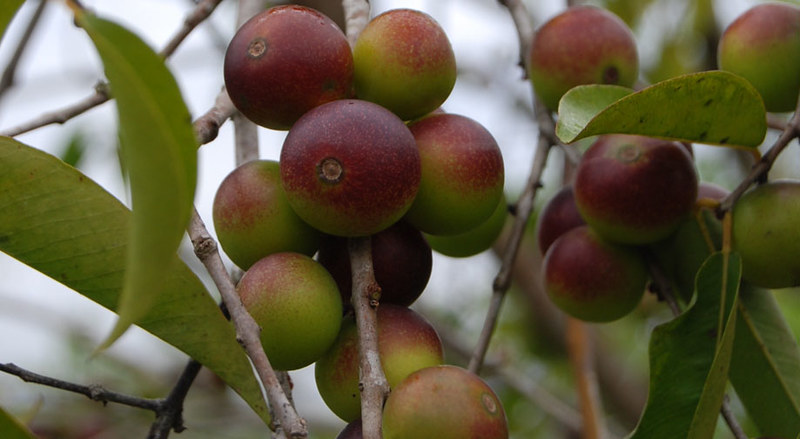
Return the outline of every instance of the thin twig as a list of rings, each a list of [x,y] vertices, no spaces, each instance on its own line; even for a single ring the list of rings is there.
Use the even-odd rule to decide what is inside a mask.
[[[382,438],[381,425],[381,416],[384,401],[389,392],[389,385],[381,366],[378,348],[377,311],[380,295],[380,287],[375,280],[372,261],[370,237],[348,238],[348,246],[352,275],[352,288],[351,301],[355,314],[358,333],[359,369],[359,386],[361,393],[361,409],[363,439],[378,439]]]
[[[108,86],[105,82],[101,82],[96,85],[94,94],[82,100],[70,105],[54,111],[45,113],[33,119],[16,126],[8,129],[0,133],[3,136],[13,137],[51,124],[62,124],[81,114],[106,102],[110,99],[110,94]]]
[[[152,424],[148,435],[148,439],[166,439],[173,430],[177,433],[184,431],[185,427],[183,421],[183,403],[193,382],[202,368],[202,365],[194,359],[190,359],[170,393],[161,403],[161,409],[158,414],[156,421]]]
[[[245,117],[242,113],[236,112],[232,118],[234,125],[235,161],[236,167],[245,163],[259,158],[259,137],[257,125]],[[243,0],[239,2],[236,20],[237,28],[241,26],[251,18],[264,10],[265,0]]]
[[[13,137],[51,124],[62,124],[81,114],[110,100],[111,96],[108,85],[104,82],[100,82],[95,88],[94,94],[77,102],[57,110],[43,114],[31,120],[1,132],[1,136]],[[201,22],[207,18],[214,9],[208,10],[209,6],[207,3],[219,3],[220,0],[212,1],[206,0],[197,5],[188,15],[181,28],[161,52],[166,60],[185,39],[185,38]],[[186,28],[191,23],[194,27]]]
[[[209,143],[217,137],[219,130],[223,123],[234,115],[236,111],[224,87],[216,99],[213,107],[193,122],[195,135],[200,145]]]
[[[84,395],[90,399],[96,401],[106,404],[110,402],[157,412],[161,409],[161,400],[141,398],[115,392],[106,389],[99,385],[82,385],[50,377],[32,372],[11,363],[0,364],[0,371],[19,377],[23,381],[42,385],[67,391]]]
[[[492,295],[483,328],[468,367],[471,372],[478,373],[480,369],[487,351],[489,343],[497,323],[501,306],[506,293],[511,285],[514,262],[534,206],[533,201],[538,190],[549,152],[553,144],[552,135],[554,128],[552,117],[544,108],[537,99],[534,106],[539,126],[540,134],[530,173],[523,192],[516,204],[515,219],[509,239],[502,258],[501,267],[494,281]]]
[[[165,59],[171,56],[179,46],[196,27],[210,16],[222,0],[203,0],[196,4],[195,8],[187,15],[181,27],[173,36],[167,44],[158,54]]]
[[[587,439],[602,439],[607,436],[605,424],[602,412],[592,353],[585,325],[582,321],[568,317],[566,335],[569,354],[576,380],[583,422],[582,438]]]
[[[277,421],[276,430],[280,429],[287,438],[306,438],[308,434],[305,420],[299,417],[287,396],[283,391],[280,382],[265,353],[260,340],[260,328],[245,308],[230,278],[218,251],[217,245],[196,210],[192,216],[188,232],[198,258],[204,265],[218,289],[235,328],[237,339],[248,355],[266,391],[266,396],[271,408],[277,416],[273,422]]]
[[[513,267],[520,244],[533,208],[533,200],[538,189],[541,185],[540,181],[551,146],[555,144],[554,127],[552,116],[539,101],[538,98],[534,98],[534,110],[540,134],[530,173],[524,189],[515,207],[515,219],[509,240],[502,258],[502,264],[493,284],[493,292],[483,327],[469,364],[468,369],[475,374],[479,372],[487,351],[489,343],[497,323],[500,311],[505,295],[511,284]],[[506,0],[500,2],[508,8],[515,22],[521,42],[529,41],[531,29],[527,11],[522,3],[516,0]],[[527,46],[521,46],[520,51],[523,59]]]
[[[44,10],[48,2],[47,0],[40,0],[28,24],[21,37],[19,42],[6,67],[0,80],[0,99],[6,91],[14,85],[16,71],[20,60],[27,47],[34,30],[39,23]]]
[[[530,377],[508,364],[497,359],[488,358],[484,363],[484,368],[487,373],[499,377],[504,383],[518,392],[570,431],[577,434],[581,431],[581,417],[578,411],[529,378]],[[471,352],[466,343],[458,336],[453,329],[444,325],[438,325],[437,330],[448,352],[452,352],[466,359],[470,358]],[[426,314],[436,314],[432,312],[422,312]]]
[[[532,22],[527,10],[520,0],[498,0],[500,4],[506,7],[509,11],[516,27],[518,36],[520,55],[520,65],[526,69],[526,61],[532,42],[534,31]]]
[[[735,439],[748,439],[748,435],[744,432],[742,428],[739,424],[730,407],[728,395],[725,395],[720,410],[723,418],[728,426]]]
[[[235,112],[233,116],[235,145],[235,162],[237,166],[259,158],[259,141],[258,126],[239,112]]]
[[[750,172],[740,183],[720,204],[716,212],[719,218],[732,208],[734,204],[752,184],[758,181],[765,181],[766,175],[779,155],[788,145],[791,141],[800,135],[800,111],[796,110],[794,114],[783,130],[780,136],[763,156],[753,167]]]

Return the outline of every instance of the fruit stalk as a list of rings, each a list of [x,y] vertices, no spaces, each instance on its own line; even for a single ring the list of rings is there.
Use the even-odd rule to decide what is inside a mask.
[[[227,309],[236,331],[237,340],[242,345],[251,361],[266,391],[266,398],[277,421],[277,430],[287,438],[306,438],[308,435],[306,423],[297,413],[284,391],[264,351],[260,338],[260,328],[245,308],[240,298],[220,256],[216,243],[209,233],[203,221],[195,209],[192,216],[188,231],[196,255],[211,276],[220,293],[223,303]]]
[[[367,237],[348,238],[348,244],[352,274],[352,287],[351,301],[355,314],[359,337],[358,343],[359,359],[359,386],[361,393],[362,430],[364,439],[378,439],[382,438],[381,425],[383,404],[389,391],[389,384],[381,366],[378,348],[377,315],[377,308],[380,295],[380,287],[375,280],[372,263],[371,246],[371,238]]]

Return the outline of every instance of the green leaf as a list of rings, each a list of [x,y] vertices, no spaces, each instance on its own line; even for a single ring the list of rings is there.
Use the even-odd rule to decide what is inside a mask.
[[[16,13],[24,2],[24,0],[0,0],[0,41],[2,41],[5,31]]]
[[[789,328],[771,292],[766,290],[745,284],[742,289],[739,307],[739,323],[737,327],[733,358],[731,366],[730,379],[749,416],[758,427],[762,436],[769,436],[793,438],[800,432],[800,351],[797,340]]]
[[[124,283],[125,260],[131,237],[129,232],[133,219],[130,210],[85,175],[55,157],[6,137],[0,137],[0,250],[111,310],[116,310]],[[269,421],[269,415],[249,362],[237,341],[232,325],[225,319],[214,300],[194,273],[173,252],[169,271],[163,276],[164,293],[155,297],[153,305],[139,322],[139,326],[189,355],[217,374],[249,403],[262,419]]]
[[[732,253],[728,262],[722,253],[713,253],[698,272],[696,285],[697,291],[695,303],[680,316],[655,328],[650,340],[650,381],[648,401],[638,425],[630,437],[651,439],[668,438],[707,438],[712,437],[725,391],[735,329],[735,309],[741,269],[740,257]]]
[[[748,147],[756,147],[762,143],[766,133],[766,115],[763,103],[757,91],[744,79],[729,72],[711,71],[684,75],[660,82],[635,93],[625,93],[619,86],[599,85],[588,85],[576,87],[567,92],[560,101],[556,134],[563,142],[570,143],[589,136],[615,133],[634,134],[700,143]]]
[[[119,119],[119,134],[123,156],[130,182],[133,212],[123,290],[118,308],[119,320],[103,347],[110,345],[131,325],[145,315],[158,297],[172,293],[164,287],[162,279],[172,268],[174,257],[191,215],[196,180],[197,148],[189,112],[183,100],[176,82],[161,58],[137,36],[120,26],[85,12],[76,11],[76,20],[89,34],[102,60],[116,105]]]
[[[7,439],[36,439],[32,432],[4,410],[1,406],[0,408],[0,437]]]

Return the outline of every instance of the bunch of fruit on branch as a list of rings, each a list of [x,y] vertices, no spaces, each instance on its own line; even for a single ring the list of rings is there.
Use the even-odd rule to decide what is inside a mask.
[[[350,424],[339,437],[356,437],[360,414],[358,336],[351,303],[352,278],[348,239],[371,236],[374,275],[381,292],[375,295],[381,362],[392,390],[383,409],[383,437],[506,438],[509,432],[501,402],[484,381],[462,368],[444,365],[442,342],[431,324],[409,306],[423,293],[431,272],[431,250],[462,258],[487,250],[499,236],[508,216],[502,155],[494,137],[475,120],[440,110],[456,82],[456,61],[446,34],[429,15],[410,9],[389,10],[371,20],[352,47],[339,27],[325,15],[302,6],[281,6],[264,11],[243,25],[228,46],[224,69],[227,90],[238,111],[262,127],[288,131],[278,161],[257,160],[242,164],[221,183],[214,202],[214,226],[223,250],[245,273],[237,287],[244,303],[261,326],[263,346],[275,369],[294,370],[315,363],[316,383],[323,400],[335,414]],[[693,297],[695,275],[708,254],[722,246],[723,226],[713,209],[729,192],[699,179],[690,143],[634,135],[611,134],[598,137],[583,153],[572,178],[539,213],[537,229],[545,289],[555,305],[574,318],[592,322],[610,322],[626,315],[639,305],[657,266],[686,303]],[[542,24],[534,35],[526,61],[528,75],[540,104],[555,112],[564,93],[582,84],[613,84],[634,88],[640,72],[635,37],[622,20],[604,9],[578,5]],[[720,67],[748,79],[762,96],[767,112],[793,111],[800,91],[800,9],[786,4],[768,4],[748,10],[725,31],[718,46]],[[730,245],[742,256],[744,280],[768,289],[800,285],[800,245],[791,218],[797,217],[800,182],[776,181],[757,185],[734,204]],[[771,68],[776,59],[786,65]]]
[[[432,248],[453,256],[466,257],[487,250],[500,234],[508,213],[504,196],[504,164],[499,146],[487,129],[471,118],[439,110],[456,83],[456,63],[450,42],[438,23],[424,12],[407,9],[390,10],[372,19],[363,30],[352,50],[344,33],[332,20],[316,10],[294,5],[271,8],[253,17],[238,30],[226,52],[224,70],[227,91],[239,112],[262,127],[288,131],[278,161],[256,160],[241,164],[222,181],[213,204],[214,226],[224,252],[245,272],[236,288],[244,304],[262,328],[262,343],[274,369],[291,371],[315,363],[316,383],[323,400],[336,415],[356,428],[361,415],[358,334],[351,304],[352,276],[347,240],[370,236],[374,276],[381,290],[369,298],[376,303],[380,361],[392,391],[383,410],[383,437],[467,437],[467,431],[486,431],[486,437],[508,437],[507,421],[500,401],[483,379],[459,367],[444,364],[443,345],[433,325],[410,307],[426,287],[432,269]]]
[[[699,180],[690,144],[635,135],[612,134],[601,136],[586,149],[575,171],[574,180],[560,190],[541,211],[537,232],[540,251],[545,256],[543,267],[545,288],[552,301],[570,316],[593,322],[607,322],[621,318],[633,310],[641,300],[651,276],[652,264],[657,264],[687,303],[692,299],[695,275],[707,255],[721,246],[721,222],[711,213],[713,206],[729,195],[727,189]],[[548,21],[536,34],[529,56],[530,78],[543,103],[555,111],[564,92],[580,84],[617,84],[633,88],[638,75],[637,47],[632,33],[620,19],[605,10],[592,7],[574,7]],[[738,18],[723,32],[718,49],[720,68],[740,75],[752,83],[762,96],[767,112],[785,112],[796,108],[800,86],[800,8],[785,4],[766,4],[752,8]],[[800,248],[787,236],[794,236],[792,223],[800,182],[783,180],[759,185],[739,199],[733,210],[732,246],[743,258],[743,279],[764,288],[783,288],[800,285],[800,265],[796,256]]]

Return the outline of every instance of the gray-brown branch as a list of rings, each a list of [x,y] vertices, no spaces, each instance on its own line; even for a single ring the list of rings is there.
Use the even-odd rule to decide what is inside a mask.
[[[355,314],[358,333],[359,369],[359,386],[361,393],[362,432],[364,439],[378,439],[382,438],[381,424],[383,404],[389,392],[389,385],[381,366],[378,347],[377,312],[380,296],[380,287],[375,280],[372,261],[370,237],[348,238],[348,245],[352,274],[352,289],[351,301]]]

